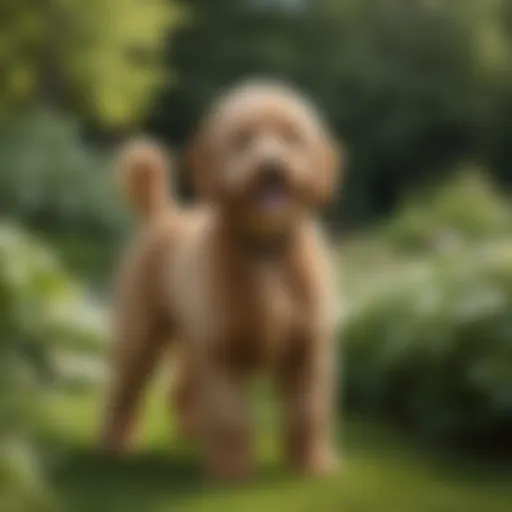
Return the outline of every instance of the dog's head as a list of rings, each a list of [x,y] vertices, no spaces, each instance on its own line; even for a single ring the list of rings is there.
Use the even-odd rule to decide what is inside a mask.
[[[306,212],[316,208],[330,200],[336,187],[339,163],[339,151],[318,114],[310,103],[297,92],[283,85],[253,82],[238,87],[221,98],[213,107],[192,144],[189,153],[189,163],[194,175],[196,188],[201,196],[224,206],[240,225],[263,232],[279,232]]]

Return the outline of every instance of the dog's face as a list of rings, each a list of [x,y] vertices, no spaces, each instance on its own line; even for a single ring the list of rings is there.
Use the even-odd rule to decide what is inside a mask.
[[[199,192],[226,207],[238,223],[244,227],[266,233],[276,233],[285,229],[305,212],[327,201],[333,193],[338,168],[338,154],[330,137],[314,109],[298,94],[281,86],[255,84],[240,87],[225,97],[216,105],[192,147],[191,162]]]

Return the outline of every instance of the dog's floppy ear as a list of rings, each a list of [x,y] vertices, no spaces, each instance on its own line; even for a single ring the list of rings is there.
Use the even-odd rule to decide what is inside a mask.
[[[312,189],[313,203],[318,206],[328,204],[334,197],[339,187],[341,174],[345,166],[345,154],[343,148],[335,139],[328,134],[322,134],[317,144],[316,152],[314,161],[316,166],[314,183]]]

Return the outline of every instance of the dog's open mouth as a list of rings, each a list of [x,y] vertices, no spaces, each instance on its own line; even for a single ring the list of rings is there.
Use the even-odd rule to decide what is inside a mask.
[[[284,209],[287,205],[289,200],[289,191],[284,176],[275,170],[274,172],[268,172],[257,184],[255,197],[259,208],[262,211],[270,213],[278,213]]]
[[[276,181],[274,182],[267,182],[263,183],[258,187],[257,194],[257,201],[260,209],[265,212],[273,213],[277,213],[283,210],[287,205],[289,198],[289,193],[284,183]]]

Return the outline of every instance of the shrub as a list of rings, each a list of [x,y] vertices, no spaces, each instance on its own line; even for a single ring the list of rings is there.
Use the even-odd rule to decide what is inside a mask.
[[[462,195],[460,185],[443,189],[429,210],[422,209],[431,225],[412,228],[405,218],[411,210],[407,208],[402,216],[365,243],[364,253],[373,244],[383,251],[366,269],[354,248],[348,263],[348,300],[343,334],[347,376],[345,393],[350,407],[359,411],[394,418],[429,436],[441,439],[493,442],[512,430],[512,241],[506,237],[511,218],[503,201],[480,188],[473,189],[472,196]],[[443,232],[448,225],[457,242],[442,250],[428,245],[412,247],[403,240],[429,240],[432,234]]]
[[[456,171],[455,178],[445,184],[412,201],[408,201],[399,212],[381,231],[378,236],[382,242],[394,250],[404,254],[413,254],[442,250],[451,246],[482,241],[492,237],[509,235],[512,228],[512,213],[507,200],[496,193],[493,186],[479,169],[463,167]]]
[[[43,504],[48,504],[48,493],[40,474],[37,470],[38,458],[34,443],[34,435],[41,413],[40,407],[46,391],[69,382],[68,372],[61,365],[63,356],[83,357],[96,354],[103,341],[101,316],[94,314],[95,308],[86,301],[83,292],[68,276],[47,248],[21,231],[9,225],[1,224],[0,230],[0,436],[2,440],[0,451],[0,510],[40,510]]]
[[[41,234],[58,247],[70,268],[88,276],[103,277],[109,267],[109,259],[119,243],[126,225],[125,210],[119,201],[109,155],[91,147],[85,143],[77,123],[65,116],[49,110],[39,109],[0,125],[0,214],[20,222]]]
[[[115,231],[122,219],[121,210],[115,200],[116,194],[112,187],[113,181],[108,156],[94,150],[83,142],[78,125],[70,119],[51,111],[41,109],[0,125],[0,156],[2,163],[0,170],[0,212],[28,224],[40,226],[46,229],[63,231],[72,229],[100,233]]]

